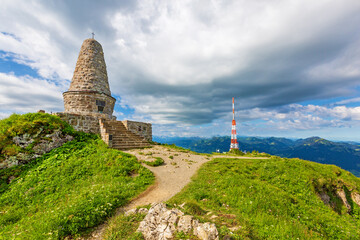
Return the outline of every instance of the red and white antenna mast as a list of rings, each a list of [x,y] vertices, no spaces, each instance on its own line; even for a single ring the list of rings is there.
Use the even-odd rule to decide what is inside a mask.
[[[236,127],[235,115],[234,106],[234,98],[232,98],[232,105],[233,115],[232,126],[231,137],[231,141],[230,150],[235,149],[239,149],[237,140]]]

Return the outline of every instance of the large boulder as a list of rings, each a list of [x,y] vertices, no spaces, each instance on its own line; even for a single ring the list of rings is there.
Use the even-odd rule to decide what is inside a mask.
[[[219,240],[219,235],[217,230],[215,224],[207,223],[201,223],[192,216],[186,215],[181,211],[177,209],[168,209],[164,203],[157,203],[152,206],[149,210],[143,221],[141,222],[137,231],[141,232],[146,240],[166,240],[173,239],[176,232],[193,233],[195,235],[200,239],[205,240]]]

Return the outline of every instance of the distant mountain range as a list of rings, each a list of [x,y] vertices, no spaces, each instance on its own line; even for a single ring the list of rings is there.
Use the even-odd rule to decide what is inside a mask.
[[[269,137],[270,138],[250,137],[239,137],[238,140],[240,149],[244,151],[254,151],[265,152],[274,155],[290,158],[299,158],[316,162],[336,165],[351,172],[360,178],[360,143],[352,142],[334,142],[318,137],[314,137],[303,139],[293,140],[285,138]],[[153,140],[160,143],[177,144],[175,145],[190,149],[193,151],[204,153],[208,153],[215,152],[218,148],[220,152],[225,152],[229,151],[230,139],[228,136],[208,138],[192,137],[188,138],[180,137],[167,138],[154,136]]]

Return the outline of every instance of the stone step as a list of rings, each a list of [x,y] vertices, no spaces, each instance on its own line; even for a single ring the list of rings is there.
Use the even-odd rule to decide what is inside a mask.
[[[127,141],[127,140],[139,142],[147,142],[145,143],[149,142],[144,139],[135,137],[136,136],[125,136],[127,135],[123,136],[125,135],[121,136],[116,135],[114,136],[113,134],[113,141]]]
[[[116,144],[119,143],[117,144],[128,143],[134,143],[145,144],[149,144],[148,142],[142,141],[138,141],[131,139],[125,139],[121,141],[114,141],[113,139],[112,144]]]
[[[112,146],[116,146],[127,145],[140,145],[138,146],[142,145],[140,146],[144,145],[148,145],[150,144],[140,143],[129,142],[126,142],[122,143],[112,143]]]
[[[125,139],[129,138],[139,141],[146,141],[145,139],[137,136],[126,134],[115,134],[111,136],[113,137],[111,138],[116,139]]]
[[[129,138],[123,138],[121,139],[114,139],[112,140],[113,144],[115,142],[121,142],[119,143],[124,142],[132,142],[145,143],[149,143],[146,141],[141,141],[137,139]]]
[[[127,146],[121,145],[123,146],[112,146],[113,149],[120,149],[118,150],[125,149],[133,149],[138,148],[149,147],[150,145],[143,146],[133,145],[125,145]]]
[[[131,138],[134,139],[141,141],[147,141],[143,138],[141,138],[141,137],[134,134],[124,133],[115,133],[111,136],[113,136],[113,139]]]
[[[116,148],[129,147],[147,147],[151,145],[144,145],[146,144],[142,145],[130,144],[126,145],[112,145],[112,148]]]
[[[120,141],[122,142],[118,141],[113,141],[112,144],[113,145],[129,144],[137,144],[144,145],[148,145],[150,144],[146,142],[132,141]]]
[[[113,138],[112,143],[117,143],[130,142],[139,143],[150,144],[146,141],[140,141],[136,139],[126,138],[122,139],[114,139]]]
[[[112,146],[125,145],[150,145],[147,143],[132,142],[120,142],[122,143],[117,142],[116,143],[112,143]]]
[[[116,121],[103,121],[102,124],[102,128],[105,129],[106,134],[112,135],[112,148],[121,150],[137,148],[147,147],[151,146],[148,141],[139,135],[130,131],[126,129],[122,122]]]
[[[137,148],[150,147],[150,145],[138,145],[130,144],[128,145],[113,145],[112,148],[118,149],[122,148],[126,148],[130,147]]]

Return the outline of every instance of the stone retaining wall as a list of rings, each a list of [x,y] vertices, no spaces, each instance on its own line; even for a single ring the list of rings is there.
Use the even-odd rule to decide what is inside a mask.
[[[99,116],[84,115],[67,113],[55,113],[55,115],[59,116],[62,120],[68,123],[73,126],[75,130],[80,131],[86,132],[87,133],[91,133],[100,134]]]
[[[132,132],[145,138],[146,140],[151,141],[152,141],[152,124],[148,123],[140,122],[125,120],[126,121],[122,121],[122,122],[126,128],[128,130]]]

